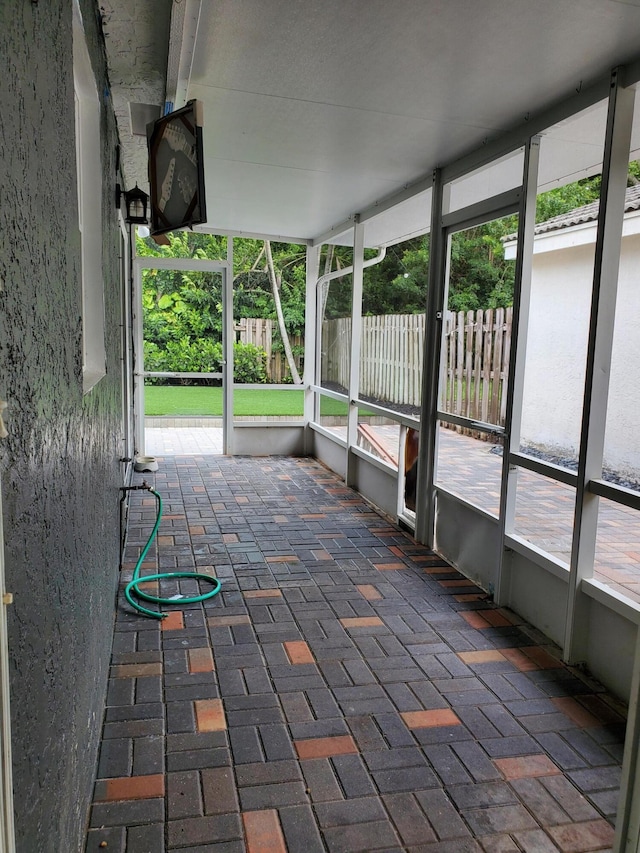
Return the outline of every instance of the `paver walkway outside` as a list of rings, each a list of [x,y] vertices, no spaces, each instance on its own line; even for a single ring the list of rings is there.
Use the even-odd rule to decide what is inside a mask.
[[[164,497],[165,516],[143,572],[196,568],[221,578],[222,593],[203,604],[176,603],[162,624],[136,614],[119,598],[107,707],[87,848],[118,853],[262,853],[357,853],[363,851],[426,853],[488,853],[610,850],[625,723],[615,702],[593,683],[562,665],[554,648],[510,612],[494,608],[480,590],[374,511],[355,493],[313,460],[173,456],[164,458],[156,475],[145,475]],[[123,582],[127,580],[154,521],[154,499],[146,492],[134,492]],[[165,596],[194,593],[194,581],[162,583]]]

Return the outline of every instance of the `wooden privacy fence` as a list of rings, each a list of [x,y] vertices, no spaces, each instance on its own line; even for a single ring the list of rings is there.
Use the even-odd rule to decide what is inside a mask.
[[[506,408],[506,393],[512,326],[512,307],[465,312],[451,313],[447,316],[446,379],[444,398],[441,404],[444,411],[487,423],[504,425]]]
[[[440,408],[449,413],[488,423],[503,425],[506,406],[506,387],[512,327],[512,308],[501,308],[446,314],[446,346],[443,354],[444,386]],[[422,358],[425,342],[425,314],[388,315],[363,318],[360,369],[360,396],[387,402],[392,405],[419,407],[421,400]],[[351,339],[351,317],[324,321],[322,328],[322,380],[348,389]],[[267,353],[267,374],[270,382],[279,383],[289,377],[285,354],[273,349],[273,338],[277,333],[277,323],[273,320],[242,318],[235,327],[240,341],[261,347]],[[290,343],[295,347],[302,344],[302,337],[293,336]],[[298,357],[296,363],[300,369],[302,360]]]
[[[511,338],[512,308],[448,313],[446,321],[446,346],[443,354],[444,386],[441,408],[447,412],[476,420],[503,425],[506,406],[506,386]],[[360,370],[360,395],[398,405],[419,407],[421,401],[422,357],[425,341],[425,314],[411,315],[391,315],[363,318]],[[348,388],[351,329],[351,318],[324,321],[322,331],[322,380]]]
[[[322,351],[321,378],[323,383],[334,383],[346,389],[349,385],[350,350],[351,344],[351,317],[346,317],[323,322],[322,327]]]
[[[360,377],[360,395],[379,399],[402,405],[420,406],[421,395],[422,360],[425,338],[425,314],[410,315],[389,315],[363,318]]]
[[[268,381],[275,384],[290,380],[290,374],[285,353],[279,350],[274,350],[273,345],[274,331],[278,341],[280,337],[276,320],[267,319],[241,318],[235,327],[235,332],[239,333],[238,340],[242,343],[250,343],[263,349],[266,353],[266,369]],[[303,342],[302,336],[290,336],[291,347],[301,346]],[[294,357],[297,368],[301,371],[302,363],[301,356]]]

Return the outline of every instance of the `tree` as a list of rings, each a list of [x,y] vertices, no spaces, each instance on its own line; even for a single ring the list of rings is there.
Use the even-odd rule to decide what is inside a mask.
[[[305,321],[306,253],[300,246],[238,237],[234,241],[233,297],[235,318],[250,317],[277,320],[280,340],[294,381],[299,381],[290,336],[303,334]],[[221,334],[221,297],[219,277],[200,273],[154,271],[145,276],[143,295],[145,310],[145,337],[161,350],[171,342],[183,342],[183,347]],[[513,302],[514,264],[504,260],[503,238],[517,230],[517,220],[514,216],[482,224],[451,236],[449,308],[454,311],[506,307]],[[366,315],[417,313],[425,311],[429,260],[429,235],[423,235],[389,247],[384,261],[364,270],[362,312]],[[159,248],[149,241],[138,240],[138,253],[143,256],[226,259],[226,238],[184,231],[171,233],[169,246]],[[601,177],[597,175],[542,193],[537,198],[536,219],[538,223],[599,199]],[[321,318],[328,319],[351,316],[353,296],[351,273],[325,282],[320,291]],[[327,246],[319,261],[318,274],[344,270],[352,265],[354,251],[348,246]],[[629,163],[629,184],[640,181],[640,162]],[[376,250],[367,250],[368,257]]]
[[[388,248],[383,261],[366,269],[364,273],[363,300],[362,310],[364,316],[377,316],[387,314],[412,314],[425,312],[426,302],[429,251],[429,235],[427,234]]]
[[[601,174],[596,176],[582,179],[576,182],[552,189],[538,195],[536,203],[536,223],[542,222],[598,200],[600,196]]]
[[[211,341],[219,340],[222,332],[222,297],[220,276],[210,273],[173,271],[152,269],[145,272],[143,280],[144,336],[146,343],[146,358],[154,363],[153,370],[198,370],[206,372],[218,369],[209,365],[212,357]],[[234,317],[254,317],[278,320],[281,344],[286,354],[293,382],[300,382],[289,335],[303,333],[306,277],[304,266],[305,253],[299,246],[277,243],[268,243],[264,241],[239,238],[234,241],[234,274],[233,283]],[[150,241],[138,239],[137,248],[139,256],[226,260],[226,238],[184,231],[169,234],[170,245],[159,248]],[[185,368],[177,367],[182,352]],[[200,359],[201,367],[193,366]],[[256,364],[256,376],[261,372]]]
[[[497,307],[505,307],[511,303],[513,298],[514,272],[514,262],[505,261],[501,238],[517,229],[517,218],[512,216],[504,219],[495,220],[452,235],[451,248],[448,308],[453,311],[465,311]]]
[[[294,359],[287,330],[285,325],[280,296],[280,289],[282,285],[282,273],[276,274],[273,261],[270,241],[265,240],[264,245],[269,275],[271,281],[273,297],[281,336],[292,379],[294,384],[301,384],[301,380]]]
[[[243,239],[234,241],[234,313],[236,317],[252,317],[277,320],[279,336],[275,341],[275,348],[281,347],[287,360],[292,381],[297,385],[301,382],[291,341],[292,335],[304,335],[306,273],[305,269],[306,251],[296,244],[288,244],[271,241],[260,241]],[[297,353],[303,355],[303,349]]]

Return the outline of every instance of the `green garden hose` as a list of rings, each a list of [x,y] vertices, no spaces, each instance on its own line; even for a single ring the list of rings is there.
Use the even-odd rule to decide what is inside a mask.
[[[146,601],[158,604],[192,603],[200,602],[213,597],[220,591],[221,584],[218,579],[198,572],[179,572],[161,573],[140,577],[139,573],[145,558],[159,527],[162,516],[162,498],[153,488],[148,487],[149,492],[155,496],[157,510],[155,523],[151,533],[139,557],[134,570],[132,579],[125,588],[124,593],[127,600],[135,610],[152,618],[161,619],[166,618],[166,614],[145,607],[134,599],[134,595]],[[194,596],[180,596],[169,598],[151,595],[139,589],[138,584],[156,580],[172,579],[189,578],[207,581],[213,585],[213,590]]]

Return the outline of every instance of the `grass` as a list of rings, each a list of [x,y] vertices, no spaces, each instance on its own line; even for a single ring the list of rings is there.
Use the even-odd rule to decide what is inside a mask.
[[[222,387],[172,386],[145,386],[145,415],[150,416],[222,416]],[[303,417],[303,392],[299,390],[266,389],[234,389],[234,415],[239,416],[281,416],[299,418]],[[347,411],[346,403],[323,396],[321,404],[322,415],[345,415]]]

